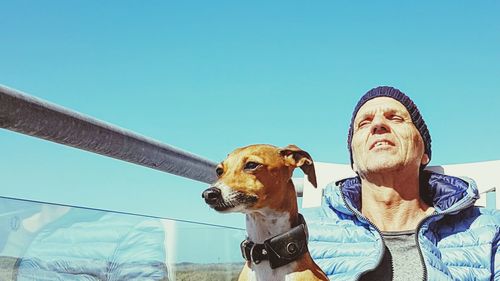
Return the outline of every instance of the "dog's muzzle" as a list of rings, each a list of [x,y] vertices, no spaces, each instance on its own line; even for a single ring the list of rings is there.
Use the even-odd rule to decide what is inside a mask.
[[[209,206],[217,211],[221,212],[230,211],[242,211],[238,208],[246,208],[252,206],[258,199],[258,197],[254,195],[244,193],[244,192],[235,191],[231,190],[228,194],[223,194],[223,190],[218,187],[212,187],[207,189],[202,193],[202,197]]]
[[[202,194],[202,198],[204,198],[205,202],[209,205],[215,205],[222,200],[222,193],[220,189],[215,187],[213,187],[206,189]]]

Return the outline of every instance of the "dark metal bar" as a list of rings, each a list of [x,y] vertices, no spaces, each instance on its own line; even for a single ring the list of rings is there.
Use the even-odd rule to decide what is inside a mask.
[[[215,163],[195,155],[126,130],[27,95],[18,91],[0,85],[0,127],[9,130],[36,137],[129,162],[180,176],[207,183],[215,182]]]

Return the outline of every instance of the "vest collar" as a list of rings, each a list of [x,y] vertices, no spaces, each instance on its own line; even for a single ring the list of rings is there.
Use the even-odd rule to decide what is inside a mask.
[[[446,211],[448,212],[459,211],[464,206],[471,206],[479,197],[478,191],[474,181],[471,179],[465,179],[427,171],[423,171],[420,178],[420,194],[422,198],[426,203],[435,208],[438,213]],[[347,204],[356,209],[361,211],[361,180],[358,176],[337,181],[334,186],[329,186],[325,191],[327,203],[335,209],[343,213],[352,214],[344,204],[342,198],[343,193]]]

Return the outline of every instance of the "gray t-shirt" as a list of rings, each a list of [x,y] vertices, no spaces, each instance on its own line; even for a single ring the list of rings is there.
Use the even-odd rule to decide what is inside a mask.
[[[385,281],[393,280],[396,281],[402,281],[423,280],[423,265],[422,265],[415,238],[415,231],[390,232],[382,232],[386,248],[384,254],[382,262],[375,270],[368,272],[361,277],[360,280]]]

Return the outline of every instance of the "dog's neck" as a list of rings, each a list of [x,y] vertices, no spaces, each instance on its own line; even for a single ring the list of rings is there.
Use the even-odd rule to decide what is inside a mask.
[[[275,210],[268,208],[264,208],[257,211],[246,214],[246,227],[249,240],[258,244],[262,244],[265,240],[288,231],[295,226],[298,225],[298,214],[296,210],[295,212],[288,210]]]
[[[298,214],[296,206],[296,200],[285,210],[276,210],[269,208],[264,208],[257,211],[246,214],[246,227],[249,240],[257,244],[262,244],[265,240],[288,231],[298,224]],[[280,267],[275,269],[271,269],[269,261],[265,260],[258,264],[255,264],[251,262],[246,262],[250,269],[250,272],[247,280],[255,280],[259,281],[263,280],[268,281],[278,281],[285,280],[287,275],[295,271],[295,262]]]
[[[246,227],[249,240],[255,243],[260,244],[270,238],[288,231],[292,228],[298,225],[298,211],[297,200],[294,186],[291,180],[281,187],[280,197],[273,201],[276,204],[270,204],[274,207],[266,207],[246,213]],[[273,198],[269,198],[271,201]]]

